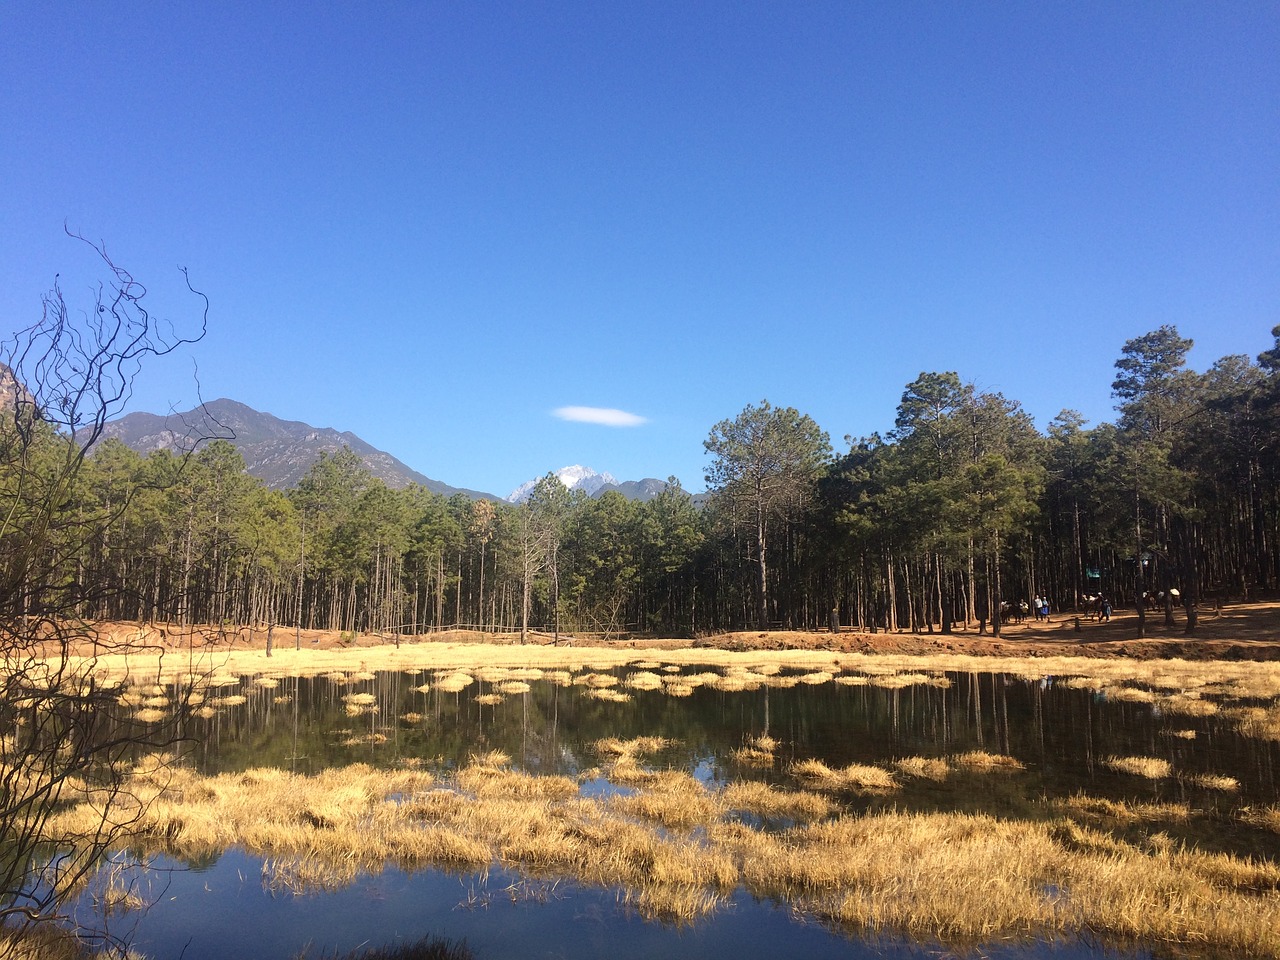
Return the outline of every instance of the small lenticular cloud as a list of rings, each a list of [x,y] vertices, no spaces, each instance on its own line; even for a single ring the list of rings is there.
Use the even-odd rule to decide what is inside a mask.
[[[555,416],[566,421],[590,423],[613,427],[632,427],[648,423],[647,418],[628,412],[616,409],[579,406],[560,407],[552,412]]]

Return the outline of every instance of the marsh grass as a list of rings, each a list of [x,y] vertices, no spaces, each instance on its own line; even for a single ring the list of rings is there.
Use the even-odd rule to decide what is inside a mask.
[[[645,670],[630,673],[624,681],[625,685],[634,689],[643,690],[659,690],[663,684],[663,679],[661,675]]]
[[[1132,756],[1128,757],[1109,757],[1103,761],[1104,766],[1117,772],[1133,775],[1155,780],[1170,777],[1173,772],[1171,763],[1166,759],[1151,757]]]
[[[811,759],[798,762],[790,768],[794,775],[810,783],[818,789],[835,791],[872,792],[890,792],[898,789],[900,785],[891,772],[873,765],[853,764],[835,770],[819,760]]]
[[[808,791],[788,791],[757,781],[735,781],[726,785],[720,793],[720,801],[725,809],[745,811],[763,819],[799,822],[811,822],[830,816],[838,810],[838,806],[826,796]]]
[[[478,757],[448,777],[436,778],[419,767],[378,772],[357,765],[307,777],[270,770],[208,778],[171,769],[169,782],[141,770],[134,781],[139,850],[196,858],[237,845],[273,864],[270,873],[295,886],[339,884],[387,866],[479,869],[491,864],[613,889],[636,911],[675,923],[717,908],[736,886],[788,906],[797,914],[854,931],[910,933],[962,943],[1063,935],[1137,942],[1176,954],[1184,948],[1227,956],[1280,957],[1280,879],[1273,863],[1185,849],[1162,831],[1180,825],[1178,805],[1043,806],[1043,816],[1020,821],[969,814],[884,812],[853,815],[818,780],[839,780],[845,771],[818,771],[812,791],[733,782],[714,792],[676,772],[645,768],[662,748],[618,740],[601,751],[605,774],[634,788],[633,797],[587,798],[566,777],[546,784],[510,768],[503,755]],[[721,651],[593,651],[587,663],[578,651],[416,644],[383,655],[391,668],[426,670],[433,685],[464,690],[483,666],[543,671],[543,681],[568,685],[576,673],[633,670],[626,682],[647,672],[667,692],[742,682],[794,686],[802,675],[842,671],[834,682],[850,685],[915,674],[937,680],[940,672],[1001,672],[1032,679],[1068,676],[1067,687],[1158,692],[1154,705],[1173,714],[1208,716],[1209,704],[1247,736],[1280,740],[1280,666],[1245,663],[1095,661],[1079,658],[978,659],[947,655],[925,658],[801,652],[732,654]],[[348,687],[361,675],[362,650],[302,657],[281,650],[268,667],[286,676],[327,676]],[[1014,759],[975,751],[939,761],[907,757],[879,774],[889,779],[949,772],[1019,770]],[[1243,826],[1280,832],[1280,811],[1274,804],[1238,813]],[[192,683],[210,693],[210,711],[242,681],[230,674]],[[57,813],[90,829],[104,814],[88,800]],[[1136,842],[1112,835],[1115,824],[1136,823]],[[141,686],[133,692],[140,707],[150,694]]]
[[[628,702],[632,699],[630,694],[617,690],[609,688],[589,688],[586,695],[591,699],[609,702],[619,703]]]
[[[344,954],[321,954],[313,958],[310,952],[305,950],[292,960],[474,960],[475,955],[464,941],[452,941],[445,939],[428,936],[412,942],[389,945],[362,947]]]
[[[1044,819],[1018,821],[973,814],[884,812],[853,816],[820,794],[736,782],[714,792],[681,771],[650,772],[631,797],[584,798],[569,777],[538,777],[508,768],[509,758],[491,751],[442,781],[417,768],[381,772],[360,764],[307,776],[266,769],[207,777],[162,762],[134,777],[141,848],[191,858],[237,845],[264,858],[263,885],[282,892],[332,889],[392,863],[408,870],[430,866],[479,868],[491,863],[617,890],[621,900],[644,916],[684,924],[717,909],[736,887],[851,931],[904,933],[961,942],[1076,934],[1211,949],[1227,955],[1280,958],[1280,871],[1275,864],[1184,848],[1159,832],[1132,844],[1080,820],[1175,818],[1181,809],[1078,799],[1061,815],[1046,807]],[[616,740],[598,745],[602,754],[629,761],[666,744]],[[86,802],[58,816],[90,823],[102,813]],[[753,826],[735,817],[743,811],[792,826]],[[1259,823],[1276,818],[1272,808],[1252,813]]]
[[[1251,707],[1237,708],[1228,712],[1228,716],[1235,721],[1240,732],[1246,736],[1267,740],[1280,741],[1280,703],[1274,703],[1266,707]]]
[[[1077,794],[1071,797],[1053,802],[1053,808],[1067,815],[1097,823],[1135,824],[1162,823],[1185,824],[1193,817],[1188,803],[1137,803]]]
[[[1006,755],[992,754],[985,751],[970,751],[952,757],[950,762],[953,767],[958,767],[971,772],[1017,772],[1024,769],[1024,765],[1016,758]]]
[[[1238,814],[1239,819],[1250,826],[1280,834],[1280,804],[1260,807],[1245,807]]]
[[[951,766],[946,760],[937,758],[915,757],[908,757],[894,761],[894,766],[898,771],[907,776],[939,782],[945,781],[951,773]]]
[[[1185,782],[1202,789],[1226,792],[1233,792],[1239,790],[1240,784],[1236,778],[1224,775],[1210,774],[1195,774],[1182,777]]]

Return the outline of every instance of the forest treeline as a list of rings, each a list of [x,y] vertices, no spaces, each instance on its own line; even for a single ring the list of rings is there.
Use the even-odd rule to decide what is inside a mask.
[[[848,441],[848,452],[835,456],[828,437],[807,415],[761,402],[712,427],[706,443],[708,496],[697,505],[673,478],[665,492],[646,502],[569,492],[550,474],[521,505],[438,495],[417,486],[394,491],[372,477],[349,450],[319,458],[296,489],[274,491],[247,473],[241,455],[226,441],[208,442],[187,458],[162,450],[143,456],[112,440],[96,444],[74,472],[63,469],[73,440],[65,431],[4,420],[1,482],[11,521],[45,472],[58,479],[57,504],[40,539],[10,521],[4,528],[5,565],[34,541],[47,553],[40,583],[9,585],[5,615],[38,615],[74,587],[75,613],[84,618],[215,625],[231,630],[246,625],[412,634],[447,628],[680,635],[756,627],[950,630],[957,623],[998,630],[1001,612],[1042,595],[1058,610],[1085,609],[1089,598],[1104,595],[1120,606],[1184,603],[1193,626],[1195,604],[1274,589],[1280,531],[1280,344],[1258,357],[1227,356],[1201,374],[1185,367],[1191,342],[1166,326],[1126,343],[1115,365],[1116,422],[1088,427],[1075,411],[1062,411],[1042,434],[1016,401],[966,384],[956,373],[923,373],[905,388],[891,431]]]

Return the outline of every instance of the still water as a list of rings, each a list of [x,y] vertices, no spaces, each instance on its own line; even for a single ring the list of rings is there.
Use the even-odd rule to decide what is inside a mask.
[[[1280,794],[1280,743],[1241,735],[1227,715],[1187,716],[1046,679],[1031,681],[998,674],[950,674],[940,683],[888,689],[872,685],[800,684],[733,692],[702,686],[679,698],[654,690],[629,690],[626,703],[595,700],[587,687],[532,681],[528,690],[492,703],[496,688],[482,681],[456,693],[441,690],[428,674],[386,673],[353,682],[325,678],[281,678],[277,687],[258,686],[250,677],[218,692],[230,702],[211,717],[192,721],[187,761],[207,774],[273,766],[305,774],[355,761],[389,768],[410,762],[446,772],[482,752],[498,749],[528,773],[583,775],[601,763],[592,745],[603,737],[666,736],[674,745],[650,759],[654,766],[687,770],[709,785],[751,777],[794,787],[788,768],[797,761],[816,758],[833,767],[983,751],[1015,757],[1026,768],[1014,775],[956,774],[942,783],[913,779],[889,796],[844,798],[849,809],[953,810],[1016,817],[1044,816],[1044,800],[1080,794],[1123,800],[1186,802],[1209,817],[1196,817],[1195,835],[1171,836],[1205,849],[1280,860],[1280,836],[1241,825],[1231,814],[1238,806],[1275,804]],[[528,879],[494,870],[482,874],[388,870],[336,892],[295,897],[264,892],[260,859],[230,850],[205,864],[166,864],[148,880],[154,905],[143,915],[112,922],[134,925],[132,943],[151,958],[294,957],[309,943],[315,955],[433,935],[465,940],[480,960],[536,956],[565,958],[658,956],[944,957],[956,955],[940,945],[850,937],[740,892],[713,916],[684,929],[642,920],[610,891]],[[974,956],[1018,958],[1150,957],[1158,954],[1074,942],[983,946]],[[1155,757],[1169,760],[1180,776],[1154,780],[1117,773],[1103,762],[1114,755]],[[748,741],[766,733],[781,743],[771,768],[743,767],[731,755]],[[1239,789],[1210,789],[1194,784],[1197,773],[1233,777]],[[377,708],[353,718],[346,707],[354,692]],[[583,792],[609,791],[607,780],[586,776]]]

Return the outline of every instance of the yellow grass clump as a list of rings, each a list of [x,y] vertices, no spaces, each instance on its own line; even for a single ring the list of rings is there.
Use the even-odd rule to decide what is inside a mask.
[[[1243,822],[1252,826],[1280,834],[1280,804],[1261,807],[1245,807],[1238,814],[1239,819]]]
[[[656,690],[661,688],[663,679],[660,675],[646,670],[641,670],[627,675],[625,685],[634,689],[645,690]]]
[[[1155,692],[1148,690],[1126,687],[1104,687],[1101,692],[1109,700],[1121,702],[1144,703],[1155,703],[1158,698]]]
[[[511,679],[498,684],[497,688],[498,692],[508,695],[514,695],[527,693],[532,689],[528,681],[517,679]]]
[[[940,782],[946,780],[951,772],[951,767],[946,760],[938,758],[917,757],[904,758],[894,761],[894,767],[903,774],[908,776]]]
[[[445,692],[454,693],[460,692],[475,682],[473,677],[468,673],[461,671],[456,671],[447,674],[437,680],[436,685],[437,689]]]
[[[839,807],[826,796],[808,791],[792,791],[782,790],[758,781],[735,781],[725,785],[720,794],[720,801],[724,808],[731,810],[742,810],[763,818],[792,820],[798,822],[811,822],[832,815]]]
[[[846,686],[868,686],[870,682],[870,678],[864,675],[854,674],[844,674],[835,678],[834,682],[839,685]]]
[[[1170,762],[1161,758],[1133,756],[1131,757],[1110,757],[1103,761],[1105,766],[1115,771],[1151,779],[1162,779],[1172,775],[1172,766]]]
[[[1220,709],[1219,705],[1212,701],[1202,699],[1197,692],[1173,695],[1159,700],[1159,706],[1165,713],[1193,717],[1201,717],[1212,716],[1218,713]]]
[[[482,705],[494,706],[503,703],[505,698],[502,694],[492,693],[478,695],[474,698],[475,702]]]
[[[479,867],[495,862],[615,889],[644,914],[682,923],[713,909],[739,884],[755,896],[789,905],[794,912],[855,931],[912,935],[962,942],[1086,935],[1177,950],[1179,946],[1221,955],[1280,958],[1280,868],[1275,863],[1183,848],[1160,833],[1132,844],[1067,816],[1024,821],[969,814],[885,812],[842,816],[833,802],[813,794],[740,783],[712,792],[682,772],[655,773],[631,798],[585,799],[569,777],[538,777],[504,768],[509,758],[489,753],[443,782],[418,769],[379,771],[359,764],[306,777],[272,769],[207,777],[162,763],[137,773],[125,802],[138,817],[137,849],[191,858],[236,846],[262,857],[267,887],[284,891],[332,888],[393,863],[408,869],[434,864]],[[87,798],[55,815],[59,828],[93,825],[103,813]],[[735,816],[743,811],[796,824],[780,830],[753,826]],[[1104,816],[1100,801],[1079,800],[1075,815]],[[626,757],[639,747],[620,740],[603,752]],[[1155,818],[1156,812],[1112,806],[1122,815]],[[1276,816],[1273,808],[1251,813],[1262,820]]]
[[[890,771],[871,765],[853,764],[837,770],[818,760],[811,759],[798,762],[791,767],[794,775],[810,782],[820,789],[837,791],[886,792],[898,789],[899,784]]]
[[[951,758],[951,764],[956,767],[960,767],[970,771],[985,772],[1016,772],[1024,769],[1024,765],[1014,757],[1005,755],[993,754],[983,751],[970,751]]]
[[[1234,777],[1212,774],[1194,774],[1183,778],[1186,782],[1203,789],[1230,792],[1238,790],[1240,786],[1239,781]]]
[[[1249,707],[1233,709],[1227,714],[1235,721],[1240,732],[1246,736],[1269,740],[1280,740],[1280,703],[1275,703],[1267,707]]]
[[[628,702],[632,699],[630,694],[617,690],[606,688],[592,688],[587,691],[588,698],[609,702]]]
[[[767,734],[747,740],[745,745],[732,751],[730,756],[737,762],[748,766],[765,767],[772,767],[775,760],[775,752],[780,742]]]
[[[1187,823],[1191,818],[1191,809],[1187,803],[1134,803],[1078,794],[1053,803],[1054,808],[1067,815],[1098,822],[1137,823]]]

